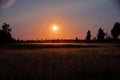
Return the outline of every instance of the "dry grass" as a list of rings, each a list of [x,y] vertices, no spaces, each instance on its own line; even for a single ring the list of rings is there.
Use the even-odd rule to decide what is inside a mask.
[[[113,47],[108,45],[108,47],[92,48],[55,48],[31,49],[0,49],[0,80],[113,80],[120,79],[119,77],[120,75],[120,51],[119,47]]]

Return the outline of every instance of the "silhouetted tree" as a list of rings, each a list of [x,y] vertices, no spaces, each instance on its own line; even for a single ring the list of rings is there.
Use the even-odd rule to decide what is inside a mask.
[[[99,28],[97,36],[97,40],[104,40],[105,34],[103,29],[101,28]]]
[[[80,39],[77,37],[75,37],[76,42],[78,40]]]
[[[120,23],[116,22],[118,23],[115,23],[113,29],[111,30],[111,34],[114,40],[117,40],[119,35],[120,35]]]
[[[75,41],[76,43],[79,42],[79,38],[77,37],[75,37]]]
[[[91,32],[92,31],[88,30],[86,38],[86,40],[91,40]]]
[[[111,38],[106,32],[105,39],[106,40],[111,40]]]
[[[12,31],[9,24],[3,23],[2,28],[0,31],[0,42],[13,42],[14,40],[12,37],[10,32]]]
[[[93,37],[93,40],[97,40],[96,37]]]

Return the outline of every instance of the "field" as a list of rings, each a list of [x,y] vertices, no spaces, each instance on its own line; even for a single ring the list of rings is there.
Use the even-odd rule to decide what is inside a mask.
[[[1,44],[0,47],[0,80],[119,80],[120,78],[120,44],[89,44],[86,43],[82,44],[73,44],[42,44]]]

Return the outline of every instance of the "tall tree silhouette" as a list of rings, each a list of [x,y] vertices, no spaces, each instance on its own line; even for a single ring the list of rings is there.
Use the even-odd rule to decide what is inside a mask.
[[[104,40],[105,34],[103,29],[101,28],[99,28],[97,36],[97,40]]]
[[[111,34],[114,40],[117,40],[119,35],[120,35],[120,23],[116,22],[114,25],[113,29],[111,30]]]
[[[12,37],[10,32],[13,30],[11,29],[9,24],[3,23],[2,28],[0,31],[0,42],[13,42],[14,40]]]
[[[86,38],[86,40],[90,40],[91,38],[91,32],[92,31],[88,30]]]

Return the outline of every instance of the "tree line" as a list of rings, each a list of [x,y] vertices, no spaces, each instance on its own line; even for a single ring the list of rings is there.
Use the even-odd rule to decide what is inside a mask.
[[[102,28],[100,28],[99,27],[98,32],[96,37],[94,37],[94,40],[104,41],[105,40],[118,40],[120,38],[118,38],[120,34],[120,23],[116,22],[113,27],[111,31],[111,36],[113,37],[110,37],[107,33],[106,34]],[[86,36],[86,40],[91,40],[92,34],[91,36],[91,31],[89,29]]]
[[[104,41],[105,40],[116,40],[120,39],[118,38],[120,34],[120,23],[118,22],[116,22],[113,27],[111,31],[111,36],[113,37],[110,37],[107,33],[106,34],[102,28],[99,28],[98,31],[97,36],[93,38],[95,39],[92,40]],[[12,29],[10,25],[6,23],[3,23],[3,24],[0,30],[0,42],[16,42],[19,40],[16,40],[13,38],[11,33]],[[86,40],[90,41],[91,40],[93,39],[91,39],[92,35],[90,30],[89,29],[86,36]],[[75,39],[78,40],[78,38]]]

